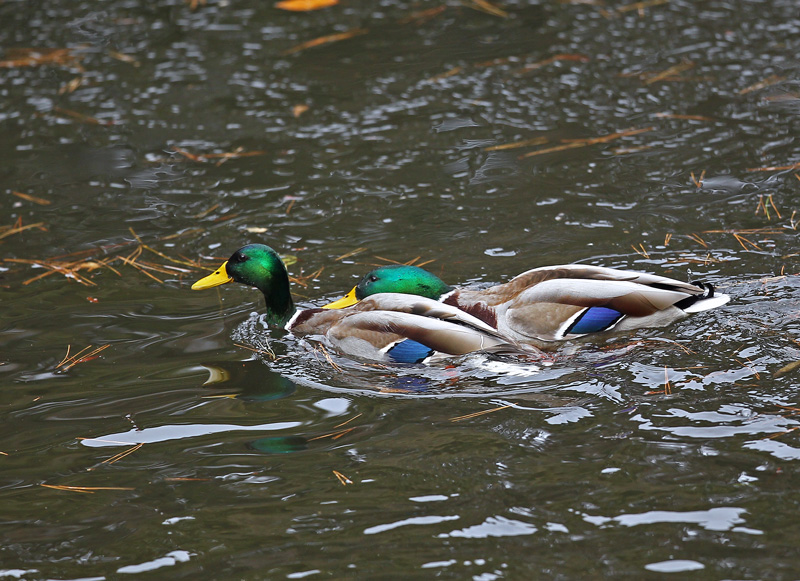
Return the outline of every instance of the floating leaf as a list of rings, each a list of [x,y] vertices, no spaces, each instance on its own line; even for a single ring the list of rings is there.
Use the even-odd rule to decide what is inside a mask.
[[[299,12],[303,12],[312,11],[325,8],[336,5],[338,4],[338,0],[284,0],[275,4],[275,7],[283,10]]]

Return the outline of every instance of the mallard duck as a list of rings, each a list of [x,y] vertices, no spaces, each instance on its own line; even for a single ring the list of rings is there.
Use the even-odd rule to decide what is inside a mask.
[[[384,293],[366,298],[350,308],[332,310],[320,308],[297,310],[291,296],[287,271],[283,262],[273,249],[263,244],[250,244],[239,249],[213,273],[194,283],[191,289],[200,290],[235,281],[261,290],[266,300],[266,322],[273,327],[282,327],[299,337],[308,337],[325,343],[340,353],[354,358],[401,363],[419,363],[446,356],[461,355],[478,351],[493,353],[535,353],[527,347],[518,345],[484,322],[457,308],[429,298],[397,293]]]
[[[455,307],[479,319],[514,341],[545,347],[556,342],[613,330],[622,331],[638,328],[663,326],[694,313],[717,307],[728,302],[729,296],[715,292],[711,284],[699,282],[687,283],[661,276],[588,265],[571,264],[536,268],[523,273],[506,283],[481,289],[454,288],[422,268],[404,265],[385,266],[368,273],[345,297],[327,305],[329,309],[343,308],[385,292],[406,293],[434,299]]]

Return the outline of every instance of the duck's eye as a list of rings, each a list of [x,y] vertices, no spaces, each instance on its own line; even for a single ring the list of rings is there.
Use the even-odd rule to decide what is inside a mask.
[[[229,262],[234,263],[239,263],[243,262],[247,260],[247,257],[245,256],[241,253],[237,251],[230,257]]]
[[[370,275],[368,279],[370,283],[371,282],[375,282],[378,281],[378,277],[377,276],[373,274],[374,275]]]

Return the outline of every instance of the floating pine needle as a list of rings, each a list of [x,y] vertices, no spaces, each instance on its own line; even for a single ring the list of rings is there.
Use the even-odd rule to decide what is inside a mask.
[[[548,139],[545,137],[537,137],[526,140],[510,143],[491,146],[484,148],[484,151],[488,152],[493,151],[498,151],[533,146],[548,143]]]
[[[325,267],[321,267],[321,268],[314,272],[308,275],[303,275],[296,277],[290,275],[289,280],[305,288],[308,286],[308,281],[313,280],[319,277],[324,270]]]
[[[412,23],[419,24],[435,17],[444,12],[448,6],[442,5],[429,9],[415,12],[404,18],[399,20],[397,24],[405,24]]]
[[[59,88],[58,93],[59,95],[70,94],[74,92],[84,81],[84,77],[74,77],[71,81]]]
[[[307,49],[316,47],[331,43],[349,39],[361,35],[366,34],[369,30],[361,28],[356,28],[341,33],[324,36],[307,41],[289,49],[283,52],[281,56],[286,56],[300,52]]]
[[[782,166],[775,166],[756,168],[748,168],[745,170],[749,172],[770,171],[775,171],[792,170],[800,168],[800,162],[794,164]],[[800,177],[797,178],[800,179]]]
[[[266,348],[260,347],[262,348],[248,346],[243,344],[238,343],[234,343],[234,345],[252,352],[268,356],[272,361],[276,361],[278,358],[274,352],[268,344]]]
[[[330,437],[333,440],[337,439],[352,431],[356,429],[356,427],[352,427],[334,432],[329,433],[311,438],[308,439],[308,441],[312,441],[326,438]]]
[[[713,122],[716,120],[710,117],[698,115],[675,114],[663,113],[657,113],[654,117],[667,119],[686,120],[690,120],[706,122]]]
[[[289,11],[301,12],[305,12],[317,10],[337,5],[340,0],[283,0],[275,4],[276,8]]]
[[[42,487],[58,490],[92,494],[97,491],[108,490],[135,490],[134,488],[128,487],[85,487],[77,486],[57,485],[41,484]]]
[[[307,112],[311,108],[307,105],[303,104],[299,104],[292,107],[292,113],[295,118],[299,118],[303,113]]]
[[[443,73],[436,75],[432,77],[427,80],[429,82],[436,82],[450,77],[455,75],[459,73],[464,69],[460,66],[457,66]]]
[[[740,234],[733,232],[732,234],[737,241],[742,247],[745,251],[749,250],[745,244],[746,243],[750,245],[757,250],[761,251],[762,249],[757,245],[746,238]]]
[[[623,6],[617,8],[617,12],[623,13],[635,10],[639,12],[640,16],[644,15],[643,10],[647,8],[667,3],[670,0],[646,0]]]
[[[779,83],[787,78],[777,75],[771,75],[765,79],[746,88],[739,91],[738,95],[744,95],[767,87]]]
[[[353,481],[340,472],[336,470],[332,470],[333,473],[342,485],[354,484],[353,483]]]
[[[509,408],[516,407],[514,404],[510,404],[494,408],[480,411],[465,415],[452,418],[448,421],[455,422],[467,419],[470,419],[498,411]]]
[[[500,8],[492,4],[486,0],[471,0],[471,2],[466,5],[477,10],[484,12],[488,14],[504,18],[508,18],[508,13]]]
[[[635,252],[641,256],[642,256],[647,259],[651,258],[650,257],[648,253],[644,247],[642,243],[641,244],[640,242],[638,250],[635,245],[631,245],[631,246]]]
[[[796,426],[787,430],[773,434],[769,436],[760,439],[773,439],[792,432],[798,429],[800,429],[800,426]]]
[[[169,477],[164,479],[164,481],[187,482],[192,481],[209,481],[212,479],[208,478],[176,477]]]
[[[665,247],[668,246],[671,239],[673,235],[672,233],[667,233],[665,236],[664,245]]]
[[[695,66],[692,62],[681,63],[681,64],[672,66],[665,70],[651,75],[647,75],[643,82],[646,84],[650,84],[664,80],[676,78],[681,73],[691,69]]]
[[[655,127],[644,128],[627,130],[599,137],[573,140],[562,140],[563,145],[538,150],[521,155],[519,159],[576,148],[583,147],[596,144],[605,143],[624,137],[631,136],[646,132],[652,131]]]
[[[362,412],[335,426],[333,427],[335,428],[339,428],[362,416],[364,412]]]
[[[697,242],[703,246],[704,248],[708,248],[708,245],[698,234],[694,233],[687,236],[687,237]]]
[[[37,228],[43,231],[48,231],[42,222],[25,225],[22,224],[21,217],[11,226],[0,226],[0,239],[6,238],[6,237],[17,234],[30,229]]]
[[[122,62],[128,63],[135,67],[140,67],[140,62],[133,57],[129,55],[115,51],[111,50],[108,54],[113,58]]]
[[[12,68],[51,65],[80,68],[79,62],[82,57],[73,54],[72,49],[68,48],[52,49],[19,48],[17,49],[10,49],[5,52],[11,59],[0,62],[0,68]]]
[[[788,364],[787,364],[775,372],[773,376],[778,377],[792,372],[800,367],[800,361],[794,361]],[[800,413],[800,409],[798,411],[794,413]]]
[[[691,179],[694,184],[697,188],[701,188],[703,184],[703,181],[707,170],[703,170],[700,175],[699,178],[695,176],[694,172],[691,172]]]
[[[71,118],[83,123],[102,126],[110,126],[114,125],[114,121],[102,121],[95,118],[70,109],[67,109],[59,107],[53,107],[52,112],[58,116],[63,117]]]
[[[220,160],[215,164],[218,166],[230,159],[236,159],[244,157],[248,157],[265,155],[268,152],[259,150],[253,151],[246,151],[241,147],[231,152],[220,153],[194,154],[176,146],[172,146],[172,150],[192,161],[199,163],[205,163],[211,160]]]
[[[328,363],[330,364],[333,369],[340,373],[344,371],[333,361],[333,360],[329,352],[324,346],[320,344],[319,347]],[[316,347],[315,350],[316,352]]]
[[[567,61],[588,62],[590,58],[581,54],[558,54],[551,57],[526,65],[516,72],[515,74],[523,74],[536,69],[561,61]]]
[[[36,196],[15,191],[10,192],[16,196],[27,201],[29,201],[39,205],[50,205],[51,203],[50,201]]]
[[[68,345],[67,353],[60,363],[55,367],[58,369],[63,367],[65,371],[78,364],[87,362],[97,358],[97,355],[104,350],[111,346],[111,344],[105,344],[93,350],[89,351],[92,347],[92,345],[87,346],[76,354],[72,356],[69,355],[71,346]]]
[[[334,259],[336,261],[340,261],[346,258],[348,258],[365,251],[368,249],[365,247],[360,247],[348,252]]]
[[[139,449],[145,444],[139,443],[130,448],[111,457],[101,462],[101,464],[112,464],[122,459],[131,454]]]

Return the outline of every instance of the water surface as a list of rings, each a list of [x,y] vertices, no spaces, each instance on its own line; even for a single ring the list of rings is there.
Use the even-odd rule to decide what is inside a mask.
[[[800,340],[797,229],[800,208],[798,38],[800,19],[794,0],[643,3],[507,2],[493,15],[468,3],[354,2],[303,14],[248,0],[191,5],[180,1],[0,3],[0,228],[0,284],[3,290],[0,359],[2,380],[0,576],[30,579],[118,578],[128,574],[192,578],[523,578],[652,577],[788,579],[797,577],[798,367]],[[293,338],[266,334],[257,314],[263,307],[260,293],[239,286],[193,294],[188,286],[246,242],[258,241],[292,257],[293,293],[302,304],[321,304],[340,295],[373,265],[417,259],[452,284],[495,283],[540,264],[581,262],[709,281],[733,297],[728,306],[658,329],[566,345],[545,362],[521,363],[470,357],[431,367],[376,367],[315,351]],[[333,34],[341,40],[310,46],[303,44]]]

